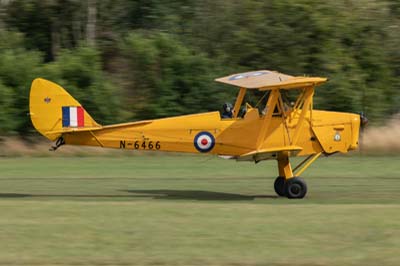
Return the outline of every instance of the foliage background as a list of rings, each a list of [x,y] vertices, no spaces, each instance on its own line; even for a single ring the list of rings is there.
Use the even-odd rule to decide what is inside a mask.
[[[237,90],[214,83],[214,78],[232,73],[257,69],[270,69],[294,75],[310,75],[329,76],[330,82],[316,91],[315,108],[354,112],[365,111],[373,124],[380,124],[388,117],[399,112],[400,90],[400,34],[400,3],[396,0],[341,0],[335,1],[313,0],[215,0],[211,1],[177,0],[166,1],[156,0],[96,0],[1,0],[0,5],[0,135],[26,135],[33,132],[28,114],[28,101],[30,84],[35,77],[43,77],[57,82],[73,94],[101,124],[198,112],[219,109],[225,101],[232,101]]]

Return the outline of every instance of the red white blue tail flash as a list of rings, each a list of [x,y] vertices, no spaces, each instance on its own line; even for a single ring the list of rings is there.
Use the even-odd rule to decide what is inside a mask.
[[[62,123],[63,127],[84,127],[84,111],[83,107],[79,106],[63,106],[62,109]]]
[[[204,131],[197,134],[194,139],[194,145],[196,149],[200,152],[208,152],[212,150],[215,144],[215,140],[214,136],[211,133]]]

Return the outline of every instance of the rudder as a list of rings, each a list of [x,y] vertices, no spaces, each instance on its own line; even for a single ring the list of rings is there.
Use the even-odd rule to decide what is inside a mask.
[[[32,123],[36,129],[38,131],[47,138],[53,141],[62,135],[63,131],[68,132],[72,129],[97,128],[101,127],[84,109],[79,102],[72,97],[67,91],[57,84],[41,78],[38,78],[33,81],[31,86],[29,103],[30,111],[30,115]]]

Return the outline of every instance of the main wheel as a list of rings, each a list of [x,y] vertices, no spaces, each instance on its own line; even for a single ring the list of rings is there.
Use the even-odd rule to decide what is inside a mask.
[[[279,176],[275,179],[274,186],[275,192],[280,196],[285,196],[285,178],[280,176]]]
[[[285,187],[284,192],[285,190],[285,196],[286,196],[291,199],[299,199],[304,198],[307,192],[307,186],[304,180],[299,177],[294,177],[287,180],[286,181]]]

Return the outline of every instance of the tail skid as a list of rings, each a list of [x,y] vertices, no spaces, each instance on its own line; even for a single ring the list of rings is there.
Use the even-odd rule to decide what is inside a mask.
[[[65,141],[63,137],[62,136],[58,138],[54,146],[53,144],[49,150],[50,151],[55,151],[60,147],[65,144]]]

